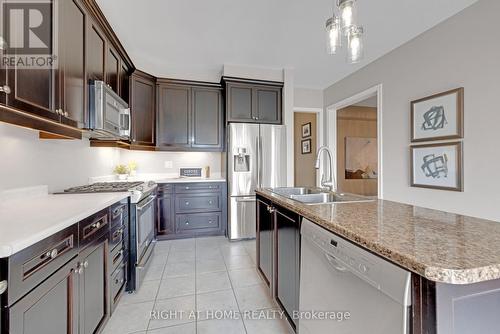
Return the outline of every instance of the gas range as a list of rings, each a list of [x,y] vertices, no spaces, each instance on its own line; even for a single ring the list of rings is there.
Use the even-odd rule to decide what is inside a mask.
[[[99,182],[87,185],[74,187],[64,190],[64,193],[71,193],[75,194],[82,193],[92,193],[115,192],[125,192],[127,191],[131,193],[131,203],[137,203],[148,196],[154,191],[157,186],[155,182],[151,181],[147,182],[138,181],[132,182],[116,182]]]

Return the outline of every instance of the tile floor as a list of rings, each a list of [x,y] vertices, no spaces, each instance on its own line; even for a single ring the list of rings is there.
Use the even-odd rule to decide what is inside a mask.
[[[208,334],[212,333],[235,334],[289,334],[293,332],[285,319],[279,316],[277,306],[270,297],[266,287],[256,270],[255,259],[255,241],[230,242],[224,237],[211,237],[157,242],[155,253],[144,283],[137,293],[123,295],[115,312],[104,329],[104,334],[126,334],[130,333],[147,334]],[[276,316],[271,319],[260,319],[263,314]]]

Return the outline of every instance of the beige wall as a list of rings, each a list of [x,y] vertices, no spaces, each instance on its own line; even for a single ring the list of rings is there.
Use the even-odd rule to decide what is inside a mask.
[[[383,195],[385,199],[402,202],[464,214],[493,219],[500,221],[498,206],[500,202],[500,182],[496,172],[500,163],[498,148],[500,142],[498,97],[500,93],[500,45],[498,41],[500,0],[481,0],[470,7],[406,44],[326,89],[324,102],[326,106],[332,105],[378,84],[383,84],[382,116],[383,164]],[[465,87],[465,101],[464,178],[464,192],[444,191],[409,187],[410,101],[458,87]]]
[[[294,112],[294,119],[294,174],[295,186],[316,186],[316,169],[314,168],[315,160],[315,153],[317,149],[317,117],[316,113],[308,113]],[[311,154],[302,154],[302,140],[306,139],[311,138]],[[311,137],[302,138],[302,125],[311,122]]]
[[[337,169],[338,189],[342,192],[373,196],[377,196],[377,179],[355,179],[345,180],[345,137],[377,138],[377,112],[376,108],[352,106],[337,111],[337,120]]]

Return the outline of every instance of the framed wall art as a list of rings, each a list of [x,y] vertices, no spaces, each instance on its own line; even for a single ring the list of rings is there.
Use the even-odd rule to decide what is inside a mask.
[[[302,143],[302,154],[310,154],[311,152],[311,139],[305,139],[307,140],[302,140],[301,145]]]
[[[463,123],[464,101],[464,88],[459,88],[410,102],[411,104],[411,141],[416,142],[463,138]]]
[[[302,138],[306,138],[311,136],[311,124],[310,122],[306,124],[303,124],[302,127]]]
[[[452,143],[446,143],[418,145],[410,147],[411,163],[411,187],[417,187],[456,191],[463,191],[463,163],[462,142],[454,142]]]

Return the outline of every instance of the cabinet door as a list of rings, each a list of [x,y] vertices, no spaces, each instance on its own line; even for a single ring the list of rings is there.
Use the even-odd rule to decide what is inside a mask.
[[[107,269],[108,243],[107,234],[88,246],[80,255],[80,261],[83,266],[83,270],[80,276],[80,310],[79,314],[80,320],[80,334],[91,334],[97,332],[100,326],[102,326],[109,313],[109,303],[107,297],[108,293],[107,288]]]
[[[154,146],[155,142],[155,83],[154,78],[133,73],[132,77],[131,90],[131,100],[130,102],[132,118],[132,144]]]
[[[69,334],[78,333],[78,292],[79,276],[76,272],[77,262],[75,258],[69,262],[28,294],[23,298],[8,309],[9,319],[9,333],[39,334],[39,333],[62,334]]]
[[[169,194],[164,194],[158,196],[157,203],[158,212],[157,223],[157,235],[167,235],[175,233],[175,228],[174,201],[173,196]]]
[[[255,106],[254,113],[255,118],[261,123],[270,123],[281,124],[281,88],[273,87],[258,87],[254,89],[253,94],[255,100],[254,105]]]
[[[57,84],[56,79],[57,74],[55,68],[49,65],[47,68],[35,69],[27,69],[16,66],[17,62],[11,66],[6,66],[6,75],[5,84],[10,88],[10,92],[6,97],[6,104],[12,107],[46,118],[59,122],[60,118],[59,114],[55,114],[56,104],[56,88]],[[10,45],[15,44],[17,48],[10,48],[4,51],[7,55],[17,55],[21,57],[27,54],[41,52],[40,55],[44,59],[46,54],[55,54],[55,34],[51,25],[55,21],[54,18],[56,8],[54,0],[48,3],[51,7],[50,17],[43,17],[42,26],[36,30],[36,40],[46,46],[40,51],[38,48],[28,49],[32,40],[28,38],[28,33],[22,30],[24,26],[8,22],[4,22],[4,27],[10,27],[11,30],[5,41]],[[1,0],[0,5],[3,11],[8,11],[5,16],[14,23],[20,21],[19,16],[22,15],[27,18],[28,9],[18,2]],[[17,36],[17,40],[23,35],[24,40],[11,41],[8,37]],[[30,55],[26,56],[30,59]]]
[[[119,66],[120,65],[119,58],[116,51],[112,47],[108,47],[106,55],[106,83],[112,88],[114,92],[118,93],[118,77],[120,69]]]
[[[89,22],[87,30],[87,46],[86,50],[87,64],[87,80],[95,80],[104,81],[105,77],[105,50],[106,44],[105,40],[104,35],[98,27],[96,23],[89,18]]]
[[[270,285],[273,274],[273,262],[274,232],[274,223],[273,218],[274,214],[269,211],[270,206],[266,203],[260,200],[257,200],[257,262],[258,268],[263,275],[268,285]]]
[[[129,99],[130,79],[129,70],[126,64],[122,62],[121,63],[119,77],[119,83],[120,81],[119,90],[119,94],[122,99],[126,102],[129,103]]]
[[[196,87],[192,89],[193,110],[192,115],[192,136],[193,138],[192,147],[197,148],[216,150],[222,150],[223,146],[223,132],[222,97],[220,89],[196,88]]]
[[[158,130],[157,147],[164,149],[183,149],[191,147],[192,138],[190,138],[191,129],[190,122],[191,98],[190,99],[191,88],[183,86],[169,85],[160,85],[158,93]]]
[[[299,290],[300,246],[300,218],[296,214],[278,209],[276,212],[276,216],[277,243],[276,248],[277,252],[276,257],[276,275],[276,298],[289,316],[295,311],[299,311]],[[296,327],[297,324],[295,319],[290,318]]]
[[[85,123],[84,112],[86,109],[86,93],[87,87],[85,77],[85,39],[86,23],[85,18],[86,14],[79,0],[69,0],[65,1],[59,1],[60,8],[59,33],[60,45],[59,64],[60,74],[59,107],[64,113],[63,122],[76,126],[81,126]]]
[[[227,99],[226,103],[227,109],[227,121],[244,122],[255,122],[254,109],[253,104],[254,102],[252,96],[252,86],[241,84],[227,84],[226,89]]]

